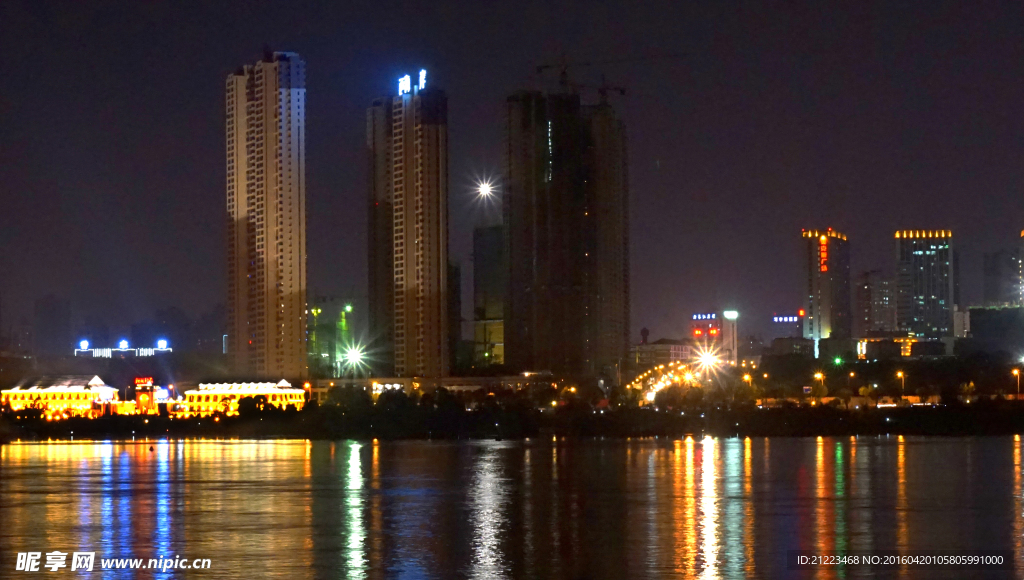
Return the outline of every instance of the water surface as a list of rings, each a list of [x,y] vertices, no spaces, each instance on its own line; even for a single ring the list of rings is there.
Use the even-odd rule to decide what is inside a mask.
[[[412,442],[198,441],[22,443],[0,447],[0,577],[12,576],[17,551],[95,551],[98,558],[210,557],[212,569],[200,571],[93,572],[92,577],[299,578],[608,578],[1009,578],[1015,573],[900,569],[880,571],[854,567],[805,570],[787,569],[787,551],[958,550],[1009,550],[1018,570],[1024,570],[1021,442],[1014,438],[904,438],[895,437],[666,440],[531,440],[523,442]],[[90,577],[67,569],[49,577]]]

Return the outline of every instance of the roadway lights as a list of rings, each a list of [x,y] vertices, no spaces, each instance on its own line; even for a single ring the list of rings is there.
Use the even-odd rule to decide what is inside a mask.
[[[477,184],[477,192],[479,196],[484,198],[489,197],[494,194],[494,187],[490,181],[483,181]]]

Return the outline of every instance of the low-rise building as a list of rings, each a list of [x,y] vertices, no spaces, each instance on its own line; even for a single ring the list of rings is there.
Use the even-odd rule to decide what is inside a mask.
[[[697,352],[692,342],[664,338],[650,343],[635,345],[631,348],[631,358],[636,364],[637,373],[674,361],[689,361],[697,357]]]
[[[306,399],[305,390],[293,388],[285,379],[277,383],[267,382],[255,383],[221,383],[199,384],[198,388],[184,393],[184,399],[179,405],[176,413],[183,417],[200,417],[209,416],[219,412],[227,416],[238,415],[238,402],[245,397],[263,397],[264,404],[283,409],[292,406],[299,410],[304,406]]]
[[[32,379],[11,389],[0,391],[0,403],[15,412],[28,409],[41,410],[46,420],[58,420],[73,417],[97,417],[110,413],[130,410],[118,408],[124,405],[118,400],[118,390],[108,385],[99,376],[79,375],[64,375]]]

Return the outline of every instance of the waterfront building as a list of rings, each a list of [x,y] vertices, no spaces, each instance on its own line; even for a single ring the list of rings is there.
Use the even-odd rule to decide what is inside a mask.
[[[290,406],[300,410],[304,406],[306,398],[306,390],[293,388],[288,381],[282,380],[278,382],[218,383],[199,384],[197,389],[185,392],[183,401],[178,405],[177,415],[183,417],[202,417],[220,413],[229,416],[237,415],[239,401],[246,397],[263,397],[264,404],[282,409]]]
[[[503,207],[508,269],[504,330],[505,364],[519,371],[543,370],[562,375],[616,378],[629,344],[629,196],[625,126],[603,96],[596,106],[582,106],[579,95],[573,92],[549,93],[525,91],[512,94],[506,101]]]
[[[802,230],[805,290],[803,308],[807,314],[804,318],[803,337],[814,341],[816,357],[819,353],[819,340],[827,338],[846,339],[852,337],[849,248],[846,235],[829,228],[825,230]]]
[[[86,417],[93,418],[117,411],[110,406],[119,404],[118,389],[108,385],[99,376],[77,375],[56,376],[36,378],[10,389],[0,391],[0,404],[16,412],[28,409],[40,410],[46,420],[58,420],[73,417]]]
[[[954,305],[959,304],[958,266],[951,230],[900,230],[895,233],[897,274],[896,287],[897,329],[916,337],[938,338],[954,335]]]
[[[306,326],[306,228],[305,123],[306,110],[305,63],[293,52],[267,52],[259,62],[241,67],[226,79],[226,189],[228,294],[227,299],[228,352],[236,373],[260,377],[281,376],[301,378],[307,373]]]
[[[447,96],[442,90],[427,86],[426,71],[422,69],[414,86],[410,74],[399,79],[397,95],[374,100],[367,112],[367,147],[370,160],[368,265],[369,271],[371,353],[376,363],[374,373],[380,375],[439,377],[448,376],[450,364],[448,262],[448,177]]]

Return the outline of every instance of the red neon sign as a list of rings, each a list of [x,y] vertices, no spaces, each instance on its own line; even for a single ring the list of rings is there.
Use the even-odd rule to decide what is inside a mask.
[[[135,377],[134,382],[135,386],[153,386],[153,377]]]

